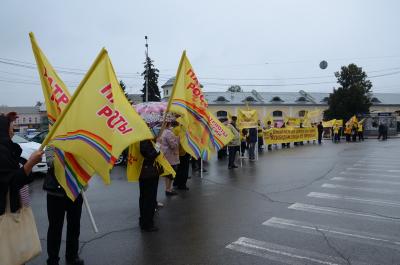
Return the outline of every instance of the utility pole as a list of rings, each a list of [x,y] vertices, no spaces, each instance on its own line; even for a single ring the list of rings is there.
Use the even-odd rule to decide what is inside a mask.
[[[145,96],[145,102],[148,102],[148,89],[149,75],[149,71],[148,54],[148,44],[147,42],[148,38],[149,37],[145,36],[145,43],[146,53],[145,51],[146,55],[146,79]]]

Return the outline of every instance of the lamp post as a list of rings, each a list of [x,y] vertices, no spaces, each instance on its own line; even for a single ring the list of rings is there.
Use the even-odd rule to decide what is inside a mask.
[[[146,78],[145,95],[145,102],[148,102],[148,83],[149,79],[148,74],[149,76],[149,71],[148,54],[148,44],[147,42],[148,38],[149,37],[145,36],[145,44],[146,52],[145,50],[146,56]]]

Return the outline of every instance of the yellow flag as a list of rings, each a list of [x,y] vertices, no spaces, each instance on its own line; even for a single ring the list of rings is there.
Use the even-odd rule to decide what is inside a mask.
[[[245,110],[239,109],[238,112],[238,116],[237,120],[238,124],[238,127],[242,129],[245,128],[257,128],[258,126],[258,114],[256,110],[249,110],[251,109]]]
[[[127,100],[120,87],[110,60],[108,56],[107,52],[104,48],[98,56],[71,99],[69,103],[56,122],[42,145],[45,145],[50,140],[50,144],[66,152],[69,152],[82,158],[101,176],[106,183],[110,183],[109,172],[118,156],[128,145],[141,140],[153,138],[153,136],[146,124],[136,112]]]
[[[170,95],[167,111],[182,115],[183,134],[180,138],[180,142],[184,149],[193,157],[207,159],[211,153],[221,148],[233,138],[233,136],[229,129],[220,123],[208,110],[208,104],[201,89],[199,81],[184,51],[181,58],[171,96]]]
[[[140,142],[137,142],[129,146],[129,152],[127,166],[127,178],[129,182],[137,182],[139,179],[140,174],[144,159],[140,152]],[[160,155],[156,158],[156,162],[160,164],[162,167],[164,172],[160,176],[171,175],[175,178],[176,173],[165,157],[163,153],[160,151]]]
[[[60,78],[39,47],[33,34],[34,33],[30,33],[32,48],[36,61],[40,78],[47,111],[48,120],[51,127],[60,115],[72,98],[66,86]],[[94,170],[82,159],[55,147],[54,154],[54,158],[53,162],[55,175],[59,183],[63,188],[70,199],[75,200],[84,186],[86,186],[89,180],[94,174]]]
[[[351,127],[358,122],[357,118],[354,114],[346,123],[346,126],[351,126]]]

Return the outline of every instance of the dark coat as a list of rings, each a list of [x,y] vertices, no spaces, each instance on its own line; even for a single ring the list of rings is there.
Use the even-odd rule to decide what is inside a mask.
[[[20,157],[22,150],[18,144],[14,143],[7,137],[1,137],[0,140],[0,215],[4,214],[6,206],[7,191],[10,195],[10,206],[11,212],[16,212],[21,207],[20,200],[19,191],[23,186],[32,182],[33,178],[32,174],[26,175],[24,169],[20,167],[19,163]]]
[[[323,130],[323,125],[322,124],[318,124],[317,126],[318,130],[318,133],[321,134],[322,134]]]
[[[158,178],[162,171],[161,167],[155,160],[158,156],[160,153],[154,148],[153,143],[149,140],[145,140],[140,142],[140,152],[144,159],[139,179],[151,179]]]
[[[251,143],[255,143],[257,142],[258,138],[257,128],[250,128],[249,131],[249,142]]]

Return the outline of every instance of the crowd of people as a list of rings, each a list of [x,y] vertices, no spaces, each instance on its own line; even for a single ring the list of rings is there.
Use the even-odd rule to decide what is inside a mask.
[[[164,176],[165,182],[165,195],[168,197],[177,195],[179,191],[188,191],[187,181],[189,177],[190,162],[192,165],[192,172],[203,170],[200,166],[201,160],[192,158],[182,147],[179,136],[181,127],[177,121],[170,121],[156,139],[140,141],[140,152],[144,159],[139,178],[139,208],[140,212],[139,225],[143,232],[154,232],[159,230],[154,222],[155,212],[164,205],[157,201],[157,192],[159,184],[159,179],[163,172],[163,167],[155,160],[162,152],[167,160],[176,172],[175,178],[171,175]],[[47,243],[48,265],[59,265],[59,255],[65,215],[67,222],[66,246],[65,257],[68,265],[83,265],[84,261],[78,256],[81,217],[83,200],[80,194],[75,201],[70,200],[58,182],[55,176],[52,156],[54,151],[47,149],[46,154],[49,170],[45,178],[43,188],[47,193],[47,210],[48,220]],[[13,133],[13,124],[16,114],[7,115],[0,115],[0,215],[2,215],[9,206],[11,212],[17,212],[22,206],[19,190],[25,185],[33,181],[31,172],[33,166],[42,160],[43,151],[35,151],[27,162],[21,167],[20,162],[21,148],[11,140]],[[233,138],[227,147],[228,163],[228,169],[234,169],[239,167],[235,164],[238,152],[242,159],[247,152],[249,161],[254,161],[256,157],[256,152],[260,152],[264,149],[264,131],[279,126],[269,121],[263,127],[259,121],[257,128],[239,129],[237,125],[237,117],[232,117],[230,122],[225,122],[226,126],[232,131]],[[321,145],[324,132],[332,134],[332,142],[339,143],[343,132],[347,142],[354,141],[364,141],[362,123],[348,125],[343,129],[336,124],[328,132],[321,123],[311,125],[317,128],[318,136],[317,142]],[[387,129],[379,125],[379,139],[387,140]],[[274,145],[277,150],[277,145],[268,144],[265,146],[270,152]],[[282,143],[282,148],[290,148],[290,143]],[[303,141],[293,142],[295,146],[303,145]],[[284,122],[279,128],[285,128],[290,125]],[[300,122],[299,128],[304,127]]]

